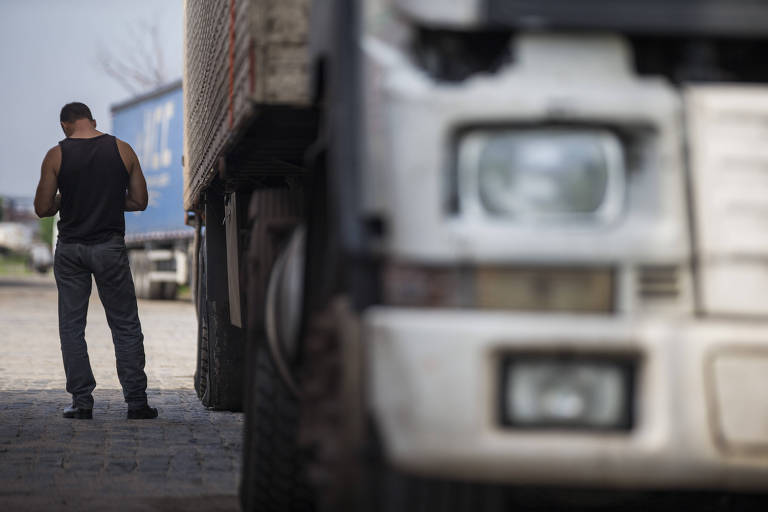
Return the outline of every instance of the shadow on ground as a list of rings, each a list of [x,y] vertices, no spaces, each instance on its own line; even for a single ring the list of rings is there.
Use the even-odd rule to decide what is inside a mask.
[[[6,511],[43,512],[54,511],[91,512],[113,511],[124,512],[235,512],[240,510],[237,497],[229,495],[219,496],[172,497],[123,497],[118,500],[99,497],[83,499],[51,499],[38,497],[28,498],[11,497],[5,498],[0,496],[0,503]]]
[[[125,420],[126,408],[119,390],[97,389],[95,393],[94,420],[71,420],[62,418],[61,411],[69,403],[69,396],[62,390],[0,390],[0,510],[237,510],[236,496],[240,465],[242,414],[209,411],[202,406],[191,389],[150,391],[150,402],[159,409],[160,417],[154,420]]]
[[[23,277],[11,277],[3,276],[0,279],[0,287],[13,287],[36,288],[41,288],[56,289],[56,284],[52,278],[43,276]]]

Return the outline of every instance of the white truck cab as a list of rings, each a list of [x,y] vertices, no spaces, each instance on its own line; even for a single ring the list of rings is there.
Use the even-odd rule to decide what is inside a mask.
[[[723,2],[699,3],[699,19],[682,19],[682,8],[697,9],[693,0],[664,8],[660,2],[625,2],[610,13],[606,2],[589,2],[580,8],[567,2],[371,0],[366,3],[362,40],[366,141],[363,205],[386,226],[378,247],[384,263],[382,303],[364,311],[363,328],[369,378],[368,399],[390,463],[407,473],[447,479],[525,484],[647,489],[671,488],[765,490],[768,485],[768,227],[766,220],[768,89],[749,64],[739,72],[717,42],[677,46],[665,37],[740,35],[745,49],[752,35],[765,44],[766,8]],[[652,43],[667,51],[677,73],[650,65]]]
[[[509,510],[519,491],[540,488],[622,491],[704,490],[768,492],[768,172],[768,66],[768,2],[747,0],[185,0],[184,206],[195,229],[192,271],[199,320],[195,388],[206,407],[245,411],[241,495],[242,510],[461,510]]]

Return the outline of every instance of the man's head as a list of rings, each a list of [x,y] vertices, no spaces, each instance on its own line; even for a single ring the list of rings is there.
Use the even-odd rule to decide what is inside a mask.
[[[89,126],[94,129],[96,128],[96,122],[93,118],[89,107],[83,103],[77,102],[73,102],[65,105],[62,109],[60,115],[60,123],[67,138],[79,128]]]

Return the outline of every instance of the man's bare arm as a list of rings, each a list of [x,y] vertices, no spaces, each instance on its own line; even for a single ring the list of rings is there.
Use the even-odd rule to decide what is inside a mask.
[[[60,207],[61,196],[57,194],[58,184],[58,173],[61,163],[61,151],[58,145],[49,150],[44,158],[41,168],[41,175],[34,201],[35,212],[40,218],[53,216],[59,211]]]
[[[146,209],[148,202],[148,194],[146,182],[137,156],[130,145],[118,139],[117,141],[119,152],[129,174],[129,181],[124,208],[125,211],[142,211]]]

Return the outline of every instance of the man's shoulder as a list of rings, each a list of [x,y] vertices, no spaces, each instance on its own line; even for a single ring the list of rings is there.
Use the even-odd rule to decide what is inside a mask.
[[[119,147],[131,148],[130,144],[115,136],[114,135],[115,140]]]
[[[127,156],[131,156],[134,152],[132,146],[128,143],[116,137],[115,136],[115,140],[119,150],[120,150],[121,155],[125,154]]]
[[[133,166],[131,165],[136,157],[133,148],[126,142],[116,137],[115,139],[120,156],[126,168],[129,173]]]
[[[61,160],[61,148],[59,144],[57,144],[49,149],[46,154],[44,158],[44,162],[55,164],[60,164]]]

